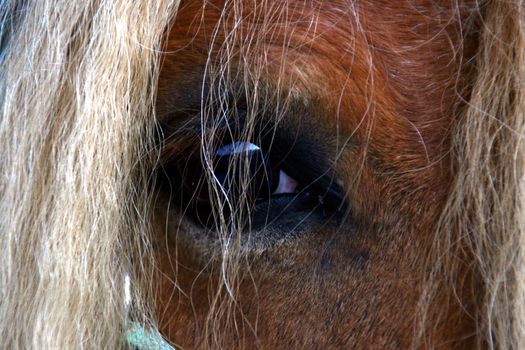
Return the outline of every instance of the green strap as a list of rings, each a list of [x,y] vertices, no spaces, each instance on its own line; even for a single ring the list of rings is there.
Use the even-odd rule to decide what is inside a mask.
[[[172,346],[165,341],[162,337],[158,331],[147,331],[143,326],[136,322],[132,322],[131,326],[125,333],[125,337],[127,342],[139,350],[176,350],[176,348]]]

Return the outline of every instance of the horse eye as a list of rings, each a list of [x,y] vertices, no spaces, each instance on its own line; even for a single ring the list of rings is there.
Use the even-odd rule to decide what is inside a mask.
[[[283,164],[282,160],[275,159],[261,147],[253,143],[247,142],[235,141],[218,147],[211,155],[210,160],[211,167],[206,169],[201,158],[198,154],[182,159],[164,167],[165,179],[169,185],[167,189],[178,199],[182,209],[199,223],[208,228],[213,228],[215,224],[213,212],[220,207],[225,217],[229,217],[235,211],[248,209],[252,215],[260,215],[266,217],[266,213],[273,200],[290,200],[298,195],[303,188],[300,183],[281,168]],[[223,203],[219,206],[217,200]]]
[[[290,151],[285,142],[274,142],[271,147],[260,146],[250,142],[234,141],[222,145],[205,156],[205,161],[200,153],[182,155],[163,166],[159,183],[178,205],[181,211],[195,222],[212,230],[216,228],[219,218],[226,219],[240,218],[248,224],[247,229],[256,230],[274,223],[284,230],[294,222],[303,223],[305,219],[322,221],[345,212],[344,197],[329,176],[320,176],[316,167],[312,168],[310,163],[304,160],[304,154]],[[285,222],[288,224],[279,226],[278,222]]]

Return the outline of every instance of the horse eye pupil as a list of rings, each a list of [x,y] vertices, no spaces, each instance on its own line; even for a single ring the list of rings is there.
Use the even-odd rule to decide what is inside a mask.
[[[236,197],[241,195],[243,191],[252,201],[261,198],[268,197],[272,192],[274,188],[274,177],[272,173],[272,166],[268,155],[258,146],[252,143],[244,142],[233,142],[218,149],[215,154],[214,174],[223,188],[230,197]]]

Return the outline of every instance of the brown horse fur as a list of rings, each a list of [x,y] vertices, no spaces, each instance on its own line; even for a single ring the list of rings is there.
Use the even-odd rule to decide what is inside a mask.
[[[188,267],[164,271],[170,278],[162,285],[163,331],[174,342],[191,348],[202,344],[210,329],[219,334],[209,346],[239,347],[286,348],[337,347],[408,348],[412,343],[418,300],[423,288],[426,261],[438,220],[451,186],[450,127],[468,93],[466,73],[476,45],[475,29],[477,20],[468,3],[457,8],[448,2],[439,3],[426,1],[392,2],[373,1],[353,4],[335,1],[306,3],[244,3],[242,7],[216,2],[201,3],[195,1],[182,5],[168,39],[166,55],[159,83],[159,119],[174,128],[201,115],[181,116],[178,109],[195,107],[187,89],[194,89],[200,96],[201,88],[185,86],[178,81],[199,82],[209,56],[213,65],[226,66],[233,72],[223,78],[227,84],[235,85],[234,80],[249,81],[248,100],[260,109],[276,108],[272,98],[286,100],[278,105],[294,109],[299,102],[309,111],[307,123],[303,112],[276,110],[263,115],[279,115],[280,123],[307,124],[300,131],[314,140],[312,146],[326,151],[351,201],[351,219],[346,226],[336,231],[331,227],[312,229],[302,238],[250,256],[246,268],[240,267],[234,313],[218,317],[215,302],[207,299],[214,293],[213,268],[195,260],[191,238],[173,248],[181,253],[176,263]],[[433,346],[455,346],[458,341],[469,346],[475,332],[472,322],[458,309],[466,307],[456,301],[428,335]],[[170,293],[171,280],[177,280],[181,292]],[[174,225],[168,229],[168,236],[183,232]],[[253,109],[254,118],[263,113]],[[441,300],[434,305],[440,308],[445,303]],[[279,96],[267,96],[278,90]],[[169,261],[172,249],[164,257]]]
[[[521,141],[525,131],[525,17],[522,0],[485,2],[412,0],[320,1],[159,1],[133,6],[124,0],[94,1],[73,7],[70,2],[12,1],[2,3],[3,39],[9,38],[1,63],[3,114],[0,126],[2,181],[0,185],[1,230],[0,251],[4,264],[0,268],[0,337],[4,348],[115,348],[123,344],[121,333],[131,319],[158,326],[164,337],[181,348],[267,349],[323,348],[485,348],[516,349],[525,348],[525,277],[524,148]],[[224,134],[224,122],[244,123],[239,139],[256,143],[260,121],[304,143],[298,154],[326,168],[346,195],[345,215],[338,223],[309,221],[299,233],[275,240],[269,227],[247,237],[241,226],[250,210],[245,196],[236,203],[224,203],[208,162]],[[202,162],[217,224],[213,236],[191,220],[173,185],[166,187],[164,170],[181,160]],[[133,277],[131,306],[123,286],[126,273]],[[226,205],[234,214],[225,218],[220,208]]]

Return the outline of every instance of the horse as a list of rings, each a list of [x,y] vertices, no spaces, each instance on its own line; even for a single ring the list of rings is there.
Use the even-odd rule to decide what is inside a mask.
[[[525,15],[522,1],[338,0],[319,1],[169,0],[135,3],[126,0],[70,2],[5,0],[0,6],[1,145],[0,220],[0,330],[1,348],[278,349],[516,349],[525,348],[525,146]]]

